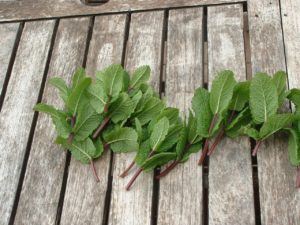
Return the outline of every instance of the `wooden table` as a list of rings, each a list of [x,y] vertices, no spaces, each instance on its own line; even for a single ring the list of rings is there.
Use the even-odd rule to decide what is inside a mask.
[[[281,135],[269,138],[261,148],[257,156],[252,158],[250,153],[253,142],[247,138],[225,139],[203,167],[198,167],[196,161],[198,154],[192,156],[188,162],[179,166],[166,177],[158,181],[154,179],[153,173],[143,174],[130,191],[126,192],[124,187],[129,178],[122,179],[118,176],[133,158],[135,154],[112,154],[108,151],[95,163],[101,181],[97,184],[90,172],[90,168],[76,161],[54,144],[55,130],[48,116],[33,112],[32,107],[39,101],[62,106],[57,94],[47,81],[55,75],[69,81],[76,67],[84,66],[92,77],[96,71],[112,63],[122,63],[130,72],[139,65],[148,64],[152,69],[151,83],[166,99],[169,105],[179,107],[183,115],[187,112],[195,88],[202,86],[210,88],[211,82],[218,70],[229,69],[234,71],[238,80],[249,79],[255,72],[262,71],[273,73],[278,70],[286,70],[289,76],[289,88],[300,87],[300,1],[291,0],[262,0],[235,1],[231,0],[158,0],[122,1],[112,0],[101,6],[84,6],[79,1],[62,0],[55,3],[51,1],[13,0],[0,3],[0,206],[0,224],[47,225],[51,224],[84,225],[88,224],[133,225],[194,225],[198,224],[223,225],[300,225],[300,190],[295,188],[296,169],[289,164],[287,150],[287,136]]]

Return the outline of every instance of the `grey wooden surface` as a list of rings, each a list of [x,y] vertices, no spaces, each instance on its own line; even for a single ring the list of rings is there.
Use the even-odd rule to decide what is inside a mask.
[[[142,173],[135,182],[130,191],[126,191],[125,187],[131,178],[137,167],[135,167],[127,177],[122,179],[119,176],[132,161],[136,153],[128,153],[126,154],[116,154],[114,157],[112,173],[113,177],[110,212],[108,224],[137,225],[143,224],[150,225],[151,221],[152,192],[153,182],[153,173]],[[151,66],[151,83],[157,92],[159,88],[160,74],[160,61],[163,21],[164,15],[162,10],[154,12],[140,13],[132,14],[128,41],[126,51],[125,67],[131,72],[137,67],[146,64]]]
[[[1,24],[0,27],[0,46],[2,46],[0,49],[0,94],[1,96],[2,88],[6,75],[13,49],[18,30],[19,26],[19,23],[12,23],[10,24]]]
[[[247,224],[251,225],[255,224],[254,215],[254,199],[252,183],[252,171],[250,149],[250,139],[242,137],[233,139],[224,138],[219,144],[214,153],[210,156],[209,165],[209,224],[215,225],[220,224]],[[209,82],[209,86],[211,86],[212,80],[219,71],[229,68],[235,73],[235,79],[241,81],[246,79],[246,73],[243,32],[243,10],[242,5],[234,5],[230,6],[225,6],[209,7],[207,19],[208,23],[207,27],[208,37],[208,62],[209,68],[208,72]]]
[[[300,189],[295,188],[296,169],[290,165],[287,152],[287,137],[277,135],[271,137],[261,146],[257,155],[259,186],[259,191],[261,214],[261,223],[266,225],[270,224],[274,225],[285,224],[300,224]],[[277,0],[267,1],[251,0],[249,3],[249,18],[252,68],[253,72],[264,71],[272,74],[278,70],[286,70],[284,46],[282,34],[282,30],[280,18],[280,8]],[[295,29],[293,32],[297,33]],[[298,87],[300,86],[298,82]]]
[[[27,19],[50,18],[57,17],[76,16],[80,16],[105,13],[114,13],[132,11],[130,12],[145,10],[149,10],[169,8],[180,7],[184,7],[215,4],[242,2],[246,0],[173,0],[111,0],[107,3],[96,6],[86,6],[79,0],[64,0],[56,1],[30,0],[17,0],[19,1],[7,2],[0,2],[0,21],[7,21]]]
[[[103,217],[103,213],[107,210],[105,207],[105,199],[107,191],[107,187],[110,161],[110,153],[108,150],[99,160],[95,161],[95,164],[100,181],[97,183],[89,165],[83,166],[78,161],[71,159],[69,170],[69,174],[66,192],[64,200],[61,224],[72,224],[76,225],[87,224],[101,224]],[[86,67],[89,75],[94,76],[97,69],[103,68],[113,63],[121,63],[121,59],[123,47],[122,43],[124,38],[126,15],[120,15],[118,16],[102,16],[96,17],[93,32],[90,48],[89,47],[88,59]]]
[[[4,80],[8,81],[3,90],[5,96],[0,114],[0,224],[8,224],[11,217],[15,224],[138,224],[208,224],[255,224],[255,219],[262,224],[300,224],[300,190],[295,188],[296,169],[289,164],[287,152],[287,137],[283,135],[272,137],[259,149],[257,160],[259,184],[254,184],[259,190],[259,195],[254,197],[249,139],[224,140],[210,158],[208,192],[204,192],[202,168],[195,165],[200,154],[194,154],[187,163],[180,165],[160,181],[157,189],[153,189],[153,173],[141,174],[129,192],[125,191],[125,186],[137,168],[123,179],[118,176],[132,160],[135,154],[114,154],[107,152],[95,163],[101,182],[96,184],[89,167],[81,164],[71,159],[66,183],[63,183],[67,155],[53,143],[55,132],[49,118],[41,113],[35,120],[32,108],[38,99],[44,72],[47,76],[42,101],[62,106],[57,94],[47,82],[51,76],[60,76],[69,81],[73,71],[87,59],[86,67],[89,75],[94,76],[95,71],[113,63],[120,63],[125,49],[125,67],[131,71],[139,65],[148,64],[152,67],[152,84],[158,91],[162,81],[165,82],[165,96],[169,105],[180,107],[184,116],[195,88],[206,82],[210,83],[217,71],[225,68],[235,70],[237,80],[244,80],[251,72],[265,71],[271,73],[279,69],[288,70],[290,88],[300,86],[299,74],[300,24],[298,13],[300,6],[300,1],[282,0],[280,6],[278,0],[248,0],[248,9],[241,4],[209,5],[206,12],[205,7],[194,7],[198,5],[237,2],[228,0],[156,1],[120,1],[112,0],[110,5],[84,8],[77,7],[78,2],[63,0],[53,3],[47,0],[37,1],[36,10],[40,9],[42,2],[45,8],[35,14],[29,11],[31,0],[0,3],[0,21],[11,20],[15,22],[0,24],[0,90]],[[168,7],[167,11],[161,10],[126,13],[96,16],[92,25],[93,16],[59,19],[58,28],[52,50],[50,47],[56,20],[26,21],[17,50],[14,46],[21,22],[13,19],[31,19],[43,17],[97,14],[131,10],[149,10]],[[258,206],[253,199],[260,197],[260,215],[254,216],[254,207],[258,212]],[[243,20],[249,20],[250,38],[246,35],[248,31],[243,26]],[[47,59],[50,52],[49,71],[45,71]],[[175,7],[194,6],[184,10]],[[11,60],[12,72],[7,68]],[[87,39],[91,30],[91,40]],[[112,188],[108,185],[112,178]],[[114,160],[110,166],[111,156]],[[155,208],[158,212],[155,218]],[[164,33],[167,38],[163,40]]]
[[[191,105],[191,101],[195,89],[202,86],[202,30],[203,8],[172,10],[169,12],[166,67],[165,83],[166,81],[165,96],[167,100],[167,104],[173,107],[178,107],[182,116],[188,115],[188,109]],[[190,158],[188,162],[179,165],[165,177],[160,179],[160,183],[158,223],[160,225],[171,224],[175,225],[188,224],[201,224],[202,218],[202,168],[197,165],[198,154],[193,154]]]
[[[42,80],[49,49],[52,34],[54,25],[54,21],[46,21],[42,22],[34,22],[26,23],[24,29],[20,42],[19,47],[14,64],[0,116],[0,160],[1,164],[0,169],[0,196],[1,202],[0,206],[1,224],[7,224],[11,214],[14,201],[22,167],[24,157],[27,147],[27,143],[31,127],[34,112],[32,108],[37,101],[40,87]]]
[[[66,159],[66,155],[63,149],[54,144],[56,137],[55,129],[50,118],[46,115],[41,113],[39,115],[28,162],[15,220],[15,224],[54,224],[56,219],[56,214],[59,200]],[[63,103],[56,92],[54,87],[50,85],[48,81],[51,77],[58,76],[70,82],[71,77],[76,68],[82,64],[86,40],[86,33],[89,21],[88,18],[78,19],[64,19],[60,21],[56,36],[51,59],[45,88],[42,101],[63,108]]]

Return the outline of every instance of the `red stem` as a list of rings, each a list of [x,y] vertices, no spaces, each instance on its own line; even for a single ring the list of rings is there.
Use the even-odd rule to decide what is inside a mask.
[[[161,172],[160,173],[160,174],[156,176],[156,179],[160,179],[160,178],[165,176],[180,163],[178,162],[180,161],[176,160],[174,161],[170,164],[170,165],[166,167],[166,169]]]
[[[208,156],[209,156],[214,152],[216,147],[222,139],[224,135],[225,131],[225,129],[224,125],[223,125],[221,130],[218,135],[213,144],[208,152]],[[229,124],[232,120],[235,114],[235,111],[232,111],[230,116],[228,120],[228,122]]]
[[[202,165],[203,162],[206,156],[209,146],[209,138],[211,134],[212,130],[215,125],[215,123],[217,119],[217,114],[214,114],[210,125],[208,134],[208,138],[206,138],[204,147],[200,158],[198,162],[198,165]]]
[[[219,144],[223,137],[225,132],[224,128],[222,128],[215,140],[213,144],[209,150],[207,155],[210,156],[215,150],[218,144]]]
[[[96,180],[96,182],[100,182],[100,180],[97,174],[96,169],[94,163],[94,162],[95,161],[91,160],[90,164],[94,175]]]
[[[123,178],[127,176],[128,174],[128,173],[135,164],[135,160],[133,160],[130,164],[125,170],[124,172],[120,174],[120,177]]]
[[[252,152],[252,156],[256,156],[258,150],[262,142],[263,141],[257,141],[255,147]]]
[[[96,139],[104,128],[107,126],[110,120],[110,117],[106,117],[102,122],[95,132],[94,133],[92,137],[94,139]]]
[[[300,166],[298,166],[297,171],[296,185],[297,188],[300,188]]]
[[[132,185],[137,178],[143,170],[144,169],[140,168],[139,169],[134,175],[129,182],[126,187],[126,191],[129,191]]]
[[[127,192],[131,187],[134,182],[143,170],[144,169],[140,168],[139,169],[134,175],[129,182],[126,187]],[[154,152],[154,150],[153,150],[149,153],[148,158],[152,156],[153,156]]]

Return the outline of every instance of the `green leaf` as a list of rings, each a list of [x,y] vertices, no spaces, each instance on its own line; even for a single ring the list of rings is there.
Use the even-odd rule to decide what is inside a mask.
[[[153,151],[155,151],[159,148],[161,143],[163,142],[166,137],[167,133],[168,135],[169,126],[169,122],[167,118],[165,117],[164,117],[158,121],[154,126],[153,130],[150,137],[150,145]]]
[[[53,122],[56,128],[58,135],[64,138],[67,138],[71,132],[71,127],[69,123],[68,125],[67,119],[67,115],[61,111],[56,109],[52,106],[42,103],[38,103],[33,109],[36,111],[42,112],[47,114],[51,116]]]
[[[181,131],[183,127],[182,124],[176,124],[178,125],[174,125],[170,126],[167,134],[164,140],[159,146],[156,150],[158,152],[163,152],[167,151],[173,147],[177,142],[179,140],[179,136]]]
[[[235,87],[233,92],[233,96],[231,101],[229,109],[232,110],[236,111],[240,111],[244,108],[245,104],[249,101],[249,95],[250,81],[246,81],[244,82],[239,82]]]
[[[150,157],[146,160],[145,161],[142,165],[143,170],[146,172],[151,170],[157,167],[157,166],[161,166],[164,165],[170,161],[176,159],[176,153],[174,152],[164,152],[156,154],[154,156]]]
[[[66,84],[64,80],[63,79],[58,77],[53,77],[55,78],[51,78],[49,81],[50,84],[55,87],[59,90],[59,94],[61,98],[62,98],[65,103],[66,103],[67,99],[69,95],[69,89]]]
[[[275,114],[277,112],[278,106],[278,100],[277,89],[275,85],[269,76],[263,73],[260,73],[256,74],[252,81],[250,85],[250,106],[251,112],[254,122],[258,124],[267,121],[268,117]]]
[[[80,104],[78,108],[78,112],[77,114],[75,126],[74,125],[73,131],[75,135],[75,139],[78,141],[81,141],[85,139],[90,135],[92,134],[94,130],[98,127],[103,119],[103,117],[96,113],[92,107],[88,104]]]
[[[177,160],[183,159],[182,158],[185,152],[188,138],[188,131],[187,127],[184,126],[181,130],[180,133],[178,141],[176,147]]]
[[[133,128],[125,127],[115,129],[108,134],[103,137],[106,143],[109,144],[112,151],[117,153],[134,151],[138,149],[138,144],[137,139],[138,141],[138,136],[136,132]]]
[[[208,133],[210,125],[213,115],[209,105],[210,94],[209,93],[206,89],[202,88],[197,88],[199,89],[196,89],[195,93],[192,99],[192,108],[195,113],[195,116],[197,120],[197,133],[202,137],[208,137]]]
[[[113,97],[113,96],[117,96],[122,90],[123,88],[124,76],[126,75],[126,71],[122,68],[122,66],[117,64],[113,64],[105,69],[102,73],[102,79],[101,77],[104,87],[104,89],[107,95]]]
[[[80,68],[76,70],[73,76],[72,81],[71,91],[72,91],[86,78],[86,74],[84,68]]]
[[[138,135],[138,141],[140,144],[143,139],[143,130],[141,124],[137,118],[135,118],[135,123],[136,131]]]
[[[97,138],[94,142],[94,145],[96,149],[96,154],[95,152],[94,158],[97,158],[101,156],[104,150],[103,145],[103,144],[100,139],[101,138]]]
[[[300,141],[299,132],[294,129],[288,128],[290,129],[286,129],[290,132],[288,144],[289,159],[292,165],[295,166],[299,166],[300,164],[300,147],[299,145]]]
[[[135,107],[134,106],[135,104],[126,93],[121,93],[118,99],[110,105],[109,110],[110,115],[111,119],[114,123],[117,123],[128,118],[133,112]]]
[[[89,138],[88,138],[84,140],[79,142],[79,141],[74,140],[70,146],[69,144],[69,149],[73,157],[77,160],[85,164],[86,164],[90,163],[93,159],[98,157],[99,155],[99,149],[96,149],[91,139]]]
[[[178,123],[179,121],[179,110],[176,108],[171,107],[167,107],[162,110],[157,117],[152,120],[149,125],[149,130],[152,131],[153,129],[153,127],[157,121],[164,117],[165,117],[169,120],[169,124],[170,126]]]
[[[236,137],[242,134],[241,129],[251,123],[252,119],[250,109],[251,108],[247,107],[245,109],[238,113],[236,117],[226,126],[225,131],[226,135],[232,138]]]
[[[211,110],[213,114],[221,114],[228,109],[231,100],[233,95],[233,91],[236,84],[236,81],[235,81],[233,72],[228,70],[224,70],[219,73],[216,79],[213,80],[211,89],[210,100],[209,102]]]
[[[187,136],[188,142],[192,144],[196,142],[200,138],[201,141],[202,137],[198,135],[197,130],[197,120],[193,114],[191,110],[189,110],[189,114],[187,128]]]
[[[149,139],[141,143],[140,147],[137,153],[135,160],[136,164],[141,167],[142,165],[148,157],[151,151],[150,143]]]
[[[300,90],[295,88],[290,90],[288,95],[287,98],[291,101],[293,102],[296,107],[297,110],[299,110],[300,106]]]
[[[87,88],[91,83],[91,78],[83,78],[80,83],[73,89],[72,90],[67,100],[66,105],[68,109],[72,115],[76,115],[80,102]]]
[[[136,69],[132,76],[131,80],[130,81],[130,88],[139,88],[140,85],[147,82],[149,80],[150,76],[150,72],[151,70],[149,66],[145,65],[146,66],[142,66]]]
[[[189,158],[191,154],[199,152],[202,148],[202,142],[200,142],[198,143],[192,144],[184,153],[181,159],[180,160],[181,164],[182,163],[186,162]]]
[[[281,106],[284,101],[285,97],[286,97],[287,81],[287,74],[283,71],[279,71],[275,73],[272,79],[277,89],[278,97],[278,105]]]
[[[251,124],[248,125],[243,127],[242,128],[242,133],[256,140],[260,140],[260,138],[259,131],[252,127],[251,128]]]
[[[264,139],[268,137],[278,131],[289,126],[293,121],[295,118],[296,117],[292,114],[290,113],[287,113],[283,114],[277,114],[270,116],[266,122],[264,123],[259,132],[260,139]]]
[[[42,103],[39,103],[34,106],[33,110],[45,113],[51,116],[52,117],[58,117],[60,113],[59,110],[55,109],[53,106]]]
[[[155,97],[151,97],[145,104],[142,110],[136,115],[135,115],[139,120],[142,126],[149,122],[150,121],[165,108],[165,104],[160,99]]]
[[[105,92],[103,87],[103,83],[97,80],[95,82],[90,85],[87,89],[87,94],[89,98],[91,106],[95,109],[96,112],[100,114],[101,113],[104,111],[104,108],[108,101],[108,97]]]

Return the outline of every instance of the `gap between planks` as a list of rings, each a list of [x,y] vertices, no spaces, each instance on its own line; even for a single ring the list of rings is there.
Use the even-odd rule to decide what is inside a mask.
[[[76,5],[70,2],[51,4],[53,3],[36,3],[34,8],[36,12],[32,14],[32,3],[25,1],[27,2],[0,3],[1,8],[6,10],[0,10],[1,18],[0,23],[7,22],[15,22],[25,20],[40,20],[49,19],[68,18],[92,16],[106,15],[122,13],[135,12],[135,13],[142,12],[156,11],[176,9],[189,8],[207,6],[227,5],[244,3],[247,0],[202,0],[182,1],[178,2],[174,1],[163,1],[159,0],[151,1],[146,1],[146,3],[138,3],[134,0],[130,0],[126,2],[109,2],[100,6],[87,6],[82,4]]]

